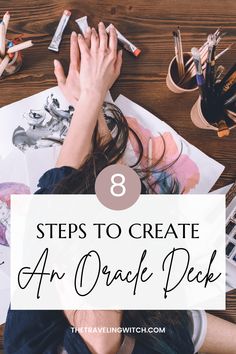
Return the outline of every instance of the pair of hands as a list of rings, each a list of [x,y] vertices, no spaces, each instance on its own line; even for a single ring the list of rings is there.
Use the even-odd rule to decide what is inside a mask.
[[[54,60],[54,71],[58,84],[58,85],[66,99],[69,101],[71,105],[75,106],[83,94],[87,95],[92,94],[99,95],[102,102],[104,99],[106,94],[118,77],[120,73],[122,62],[122,53],[121,49],[117,54],[117,35],[114,26],[110,26],[109,37],[107,34],[105,27],[103,23],[99,23],[98,28],[98,32],[93,28],[88,28],[84,37],[73,32],[71,36],[70,47],[70,63],[68,75],[66,78],[62,65],[58,60]]]

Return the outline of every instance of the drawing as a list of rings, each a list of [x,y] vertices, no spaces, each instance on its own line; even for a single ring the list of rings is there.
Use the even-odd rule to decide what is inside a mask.
[[[133,128],[137,133],[142,142],[144,149],[144,157],[141,162],[141,167],[147,168],[148,147],[148,143],[150,136],[152,139],[152,163],[160,159],[160,163],[154,168],[150,177],[152,182],[154,179],[159,181],[154,191],[157,193],[169,193],[171,184],[175,181],[175,193],[191,193],[195,194],[208,193],[219,177],[224,169],[224,166],[219,163],[208,156],[187,141],[182,137],[172,128],[167,124],[143,108],[120,94],[115,103],[127,118],[129,126]],[[131,133],[129,143],[124,158],[125,162],[131,165],[137,161],[138,148]]]
[[[153,168],[151,182],[158,180],[158,184],[155,188],[155,192],[163,194],[167,193],[170,189],[173,180],[178,182],[178,186],[177,193],[188,193],[197,186],[200,180],[200,174],[198,166],[193,160],[183,152],[181,153],[171,132],[166,132],[156,136],[153,136],[151,131],[142,127],[134,117],[126,117],[127,120],[130,127],[137,133],[141,140],[144,148],[144,155],[140,163],[142,169],[147,168],[148,152],[148,143],[150,136],[152,139],[152,162],[154,163],[160,160],[157,166]],[[136,141],[130,133],[130,141],[134,151],[137,156],[139,150]]]
[[[29,187],[23,184],[17,183],[9,182],[7,183],[0,183],[0,244],[5,246],[9,246],[10,244],[10,198],[11,194],[29,194],[30,192]]]
[[[23,114],[23,118],[27,124],[27,128],[19,126],[14,130],[12,138],[12,143],[19,149],[23,152],[30,148],[36,149],[46,147],[50,147],[58,143],[62,143],[67,133],[74,110],[73,106],[69,106],[67,110],[60,109],[60,104],[58,99],[52,94],[47,97],[46,102],[44,108],[40,110],[36,110],[30,109],[30,111]]]

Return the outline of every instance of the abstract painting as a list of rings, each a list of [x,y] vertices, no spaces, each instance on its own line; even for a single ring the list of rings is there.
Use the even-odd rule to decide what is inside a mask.
[[[27,129],[19,125],[13,132],[12,141],[14,145],[23,152],[30,148],[37,149],[45,147],[49,147],[59,143],[60,145],[66,136],[74,109],[72,106],[69,106],[67,110],[60,109],[60,103],[58,99],[52,94],[46,98],[46,102],[44,106],[41,110],[35,110],[31,109],[27,112],[23,114],[23,118],[24,118],[27,125]]]
[[[140,168],[146,168],[148,161],[148,149],[149,139],[152,138],[152,161],[153,165],[160,160],[152,170],[150,178],[151,184],[155,179],[158,183],[155,187],[155,192],[165,194],[169,192],[173,180],[176,184],[175,192],[184,194],[191,193],[199,194],[202,193],[208,193],[224,170],[224,166],[209,157],[184,139],[173,129],[167,124],[143,108],[120,94],[115,103],[125,115],[129,125],[138,135],[142,143],[144,150],[144,155],[140,163]],[[126,151],[125,162],[130,165],[136,161],[139,150],[135,140],[132,134],[130,134],[129,144]]]
[[[10,198],[11,194],[28,194],[30,193],[30,189],[26,185],[17,183],[12,183],[9,182],[5,183],[0,183],[0,244],[5,246],[9,246],[10,244]]]
[[[0,123],[1,127],[0,134],[0,157],[5,158],[13,149],[18,149],[23,152],[25,152],[30,149],[39,149],[44,147],[48,147],[60,144],[66,135],[74,109],[64,98],[58,87],[54,87],[6,106],[0,109]]]

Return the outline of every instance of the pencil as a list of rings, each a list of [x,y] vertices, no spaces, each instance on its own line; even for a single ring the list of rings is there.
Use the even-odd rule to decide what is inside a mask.
[[[9,56],[7,54],[0,64],[0,77],[1,77],[8,64],[10,60]]]
[[[31,40],[15,45],[7,50],[7,54],[15,53],[16,52],[30,47],[34,45],[33,44]]]
[[[3,20],[0,24],[0,56],[3,57],[5,56],[5,44],[6,46],[5,40],[6,36],[5,29],[5,27]]]
[[[7,33],[7,31],[10,19],[10,14],[8,10],[3,17],[3,21],[5,26],[5,33]]]

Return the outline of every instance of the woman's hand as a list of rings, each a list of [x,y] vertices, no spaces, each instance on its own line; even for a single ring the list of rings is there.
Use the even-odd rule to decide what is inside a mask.
[[[62,92],[64,96],[72,106],[76,107],[75,106],[78,101],[80,97],[80,54],[78,44],[78,37],[76,32],[72,32],[70,42],[70,63],[68,75],[66,78],[62,64],[58,60],[54,60],[54,73],[56,77],[58,85]],[[90,47],[91,33],[91,29],[89,26],[85,34],[85,41],[89,48]]]
[[[70,63],[68,76],[66,77],[61,63],[57,60],[54,60],[54,71],[58,85],[65,97],[71,105],[75,106],[81,95],[81,84],[83,91],[89,92],[97,89],[97,92],[105,97],[104,92],[106,93],[111,87],[119,76],[122,62],[122,51],[117,52],[117,35],[114,27],[111,27],[109,40],[103,23],[99,23],[99,37],[95,29],[88,28],[83,38],[81,35],[77,36],[76,32],[72,32],[70,43]],[[81,78],[80,71],[81,62],[83,62],[82,72],[82,76]]]
[[[91,37],[91,46],[89,47],[82,35],[78,35],[78,40],[81,57],[80,78],[80,86],[81,94],[85,92],[85,96],[91,92],[100,95],[104,99],[106,94],[118,77],[120,73],[122,62],[122,51],[117,52],[117,36],[115,28],[112,25],[108,36],[105,27],[103,23],[99,23],[98,28],[98,35],[94,28],[92,28]]]
[[[87,158],[91,152],[93,132],[97,123],[106,94],[119,75],[122,62],[122,52],[117,53],[117,35],[114,26],[109,30],[109,40],[103,23],[99,23],[99,36],[94,28],[91,32],[91,41],[88,41],[79,34],[78,39],[79,48],[75,41],[75,35],[71,40],[71,61],[69,74],[66,79],[62,67],[58,66],[55,71],[60,86],[65,96],[75,105],[75,109],[68,132],[63,144],[57,163],[57,167],[66,166],[70,166],[79,169]],[[79,65],[79,53],[80,55],[80,68]]]

